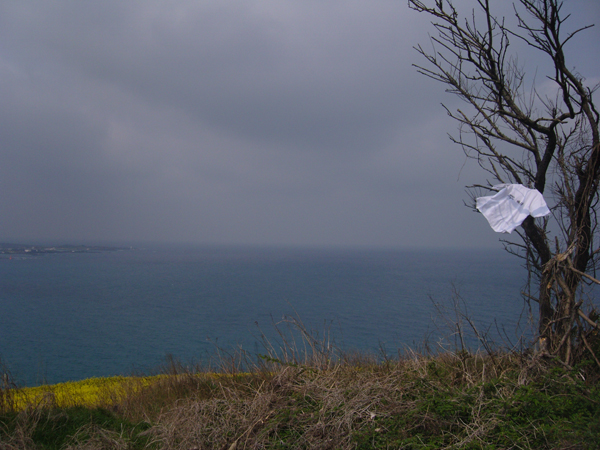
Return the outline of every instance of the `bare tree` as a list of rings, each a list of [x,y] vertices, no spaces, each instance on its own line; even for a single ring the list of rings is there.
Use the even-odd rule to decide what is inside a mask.
[[[590,25],[567,32],[563,29],[570,15],[564,13],[562,1],[555,0],[520,0],[513,6],[515,23],[509,28],[506,18],[494,15],[489,0],[478,0],[474,10],[462,19],[451,0],[433,0],[430,6],[419,0],[408,0],[411,9],[430,14],[437,34],[431,38],[432,46],[430,52],[419,45],[415,49],[427,60],[425,65],[416,65],[419,72],[446,85],[448,91],[465,102],[467,107],[454,110],[445,107],[448,114],[459,123],[459,133],[450,139],[461,146],[467,157],[475,159],[488,176],[487,185],[469,186],[472,200],[483,190],[499,183],[513,183],[536,189],[543,194],[553,213],[542,220],[528,216],[517,231],[517,240],[503,240],[508,251],[524,259],[530,275],[526,297],[539,305],[539,337],[549,354],[557,356],[568,365],[588,350],[600,367],[600,363],[592,348],[592,339],[598,331],[598,315],[586,298],[593,283],[600,284],[595,276],[600,250],[597,246],[598,219],[596,211],[600,178],[599,114],[594,104],[593,94],[598,87],[587,87],[584,78],[568,64],[565,51]],[[511,46],[512,41],[540,54],[550,68],[543,82],[552,81],[552,94],[544,93],[534,77],[527,77]]]

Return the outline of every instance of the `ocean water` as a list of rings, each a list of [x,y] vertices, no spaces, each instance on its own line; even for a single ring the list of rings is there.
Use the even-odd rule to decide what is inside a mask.
[[[503,338],[514,340],[527,328],[527,315],[520,292],[524,285],[526,274],[519,261],[502,251],[364,250],[311,250],[287,249],[163,247],[93,253],[49,254],[0,258],[0,356],[4,365],[21,385],[54,383],[91,377],[152,372],[171,354],[184,362],[200,362],[220,348],[226,351],[241,347],[251,353],[261,353],[261,332],[271,339],[278,337],[274,326],[287,316],[298,317],[307,328],[321,335],[327,330],[341,349],[376,352],[383,348],[392,354],[406,346],[420,346],[425,340],[436,341],[442,332],[446,332],[433,304],[437,302],[451,308],[453,290],[458,291],[477,327],[498,339],[497,330],[502,330]]]

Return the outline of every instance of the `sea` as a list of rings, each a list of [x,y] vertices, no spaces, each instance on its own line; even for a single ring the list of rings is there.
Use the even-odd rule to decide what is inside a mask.
[[[107,251],[50,253],[33,255],[0,255],[0,371],[7,372],[18,385],[29,386],[116,375],[152,374],[162,370],[167,361],[177,360],[184,365],[211,365],[217,358],[234,358],[237,353],[252,359],[297,338],[300,329],[339,352],[368,354],[374,357],[390,358],[409,351],[433,351],[461,347],[459,327],[467,338],[464,344],[476,348],[481,342],[473,332],[476,328],[480,338],[501,347],[517,346],[531,331],[531,313],[521,294],[528,276],[520,261],[499,248],[492,250],[386,250],[168,246],[140,246]]]

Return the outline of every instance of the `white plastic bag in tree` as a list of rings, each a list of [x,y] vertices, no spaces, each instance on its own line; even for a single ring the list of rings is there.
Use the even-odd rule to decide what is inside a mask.
[[[530,215],[533,217],[540,217],[548,215],[550,211],[547,206],[542,194],[535,189],[530,189],[518,184],[501,184],[493,187],[500,191],[492,196],[480,197],[476,199],[476,207],[485,217],[494,231],[505,233],[510,233],[516,228]]]

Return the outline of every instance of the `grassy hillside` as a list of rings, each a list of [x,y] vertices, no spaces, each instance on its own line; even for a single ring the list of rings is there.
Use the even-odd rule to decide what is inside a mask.
[[[5,449],[259,449],[389,449],[489,448],[494,449],[583,449],[600,448],[600,393],[596,368],[588,361],[575,368],[567,368],[532,354],[502,353],[471,354],[464,351],[424,357],[413,353],[382,362],[360,355],[331,355],[319,351],[309,357],[276,359],[273,355],[257,360],[249,372],[239,373],[230,366],[219,374],[190,370],[174,364],[161,376],[95,379],[46,387],[24,389],[6,388],[1,391],[0,448]]]

